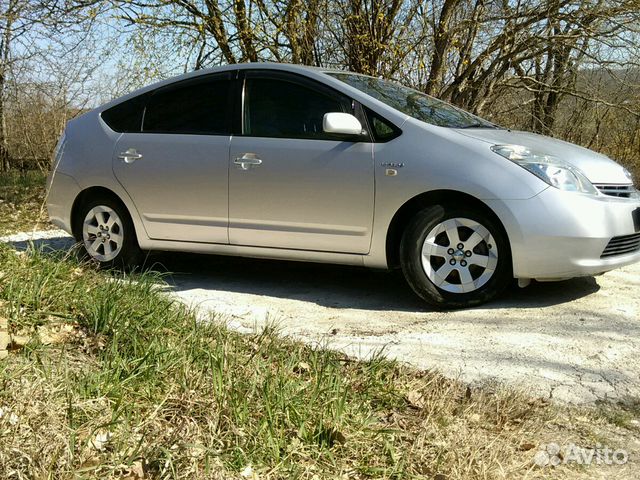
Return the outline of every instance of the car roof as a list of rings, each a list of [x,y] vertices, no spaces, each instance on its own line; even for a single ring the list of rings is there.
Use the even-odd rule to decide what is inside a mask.
[[[247,63],[230,64],[221,66],[211,67],[193,71],[171,78],[172,81],[191,78],[212,73],[237,70],[258,69],[263,69],[287,71],[301,71],[322,72],[327,70],[320,67],[284,63],[268,62],[251,62]]]
[[[150,90],[154,90],[163,86],[172,84],[177,82],[211,74],[239,70],[272,70],[303,73],[322,74],[333,70],[319,67],[294,64],[269,62],[251,62],[247,63],[238,63],[212,67],[195,70],[159,81],[136,90],[116,100],[121,101],[126,97],[135,96]]]
[[[210,74],[238,70],[270,70],[297,73],[317,80],[347,94],[364,105],[394,121],[399,126],[409,116],[377,100],[363,92],[327,74],[332,73],[343,73],[358,74],[344,70],[295,64],[268,62],[251,62],[247,63],[230,64],[197,70],[163,80],[141,88],[111,101],[95,109],[100,112],[104,110],[129,99],[153,90],[182,81]]]

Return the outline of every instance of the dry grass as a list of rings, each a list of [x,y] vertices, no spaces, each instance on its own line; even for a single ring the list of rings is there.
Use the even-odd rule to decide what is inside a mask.
[[[500,385],[473,389],[433,372],[417,371],[382,358],[361,362],[279,337],[272,328],[248,337],[229,331],[218,322],[200,324],[185,307],[170,300],[157,288],[162,279],[149,273],[130,277],[100,272],[71,258],[55,257],[38,252],[18,255],[7,246],[0,245],[0,316],[6,320],[15,342],[8,358],[0,362],[0,470],[6,478],[309,478],[423,478],[454,479],[595,477],[612,474],[624,478],[624,466],[536,468],[532,460],[540,445],[551,441],[630,448],[640,435],[633,421],[635,413],[612,414],[612,406],[604,410],[560,408]]]
[[[23,174],[18,172],[5,172],[0,174],[0,236],[36,228],[40,230],[50,228],[46,210],[43,205],[45,193],[45,175],[40,172],[27,172]]]

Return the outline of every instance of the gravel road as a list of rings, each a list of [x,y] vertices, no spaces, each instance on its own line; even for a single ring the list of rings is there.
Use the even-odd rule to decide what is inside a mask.
[[[569,403],[593,403],[600,400],[624,401],[640,398],[640,264],[614,271],[595,278],[589,277],[554,283],[535,283],[524,289],[514,288],[499,300],[478,308],[463,311],[441,312],[430,310],[415,297],[399,274],[349,267],[183,254],[156,254],[153,258],[157,265],[174,273],[168,279],[175,297],[198,309],[201,318],[214,318],[239,331],[251,331],[267,324],[277,324],[283,333],[313,344],[318,344],[364,358],[380,352],[423,369],[436,369],[447,375],[473,384],[496,381],[524,388],[534,394]],[[63,232],[52,230],[1,238],[19,249],[26,248],[29,239],[53,249],[68,249],[73,241]]]

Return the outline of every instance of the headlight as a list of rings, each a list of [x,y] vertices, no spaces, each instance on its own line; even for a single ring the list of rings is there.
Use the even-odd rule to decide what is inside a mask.
[[[625,175],[629,180],[632,183],[634,183],[633,175],[632,174],[628,169],[624,168],[623,171]]]
[[[581,171],[577,168],[551,155],[533,151],[523,146],[517,145],[495,145],[491,147],[492,151],[516,163],[529,171],[550,185],[562,190],[594,194],[598,194],[598,191]]]

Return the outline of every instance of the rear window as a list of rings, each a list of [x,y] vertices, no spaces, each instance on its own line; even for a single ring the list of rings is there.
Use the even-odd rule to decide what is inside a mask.
[[[146,100],[147,94],[143,94],[116,105],[104,111],[101,115],[106,124],[114,131],[122,133],[135,133],[141,131],[142,121]]]

